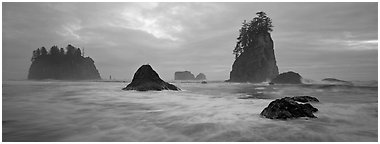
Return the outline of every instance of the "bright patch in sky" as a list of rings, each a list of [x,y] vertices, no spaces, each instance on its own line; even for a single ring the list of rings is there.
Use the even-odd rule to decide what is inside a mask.
[[[144,4],[140,4],[133,7],[130,6],[126,8],[122,14],[122,15],[126,22],[123,26],[123,27],[131,29],[140,30],[148,33],[159,39],[166,39],[174,41],[180,40],[178,39],[180,38],[173,36],[173,33],[177,33],[182,32],[183,28],[180,24],[176,24],[172,19],[170,19],[169,15],[160,13],[159,12],[155,13],[151,12],[150,14],[149,11],[154,10],[159,5],[154,5],[150,4],[146,5]]]
[[[328,44],[336,45],[340,45],[342,46],[336,49],[332,49],[335,50],[343,50],[347,49],[352,50],[377,50],[378,48],[378,40],[346,40],[336,39],[333,39],[329,40],[321,40],[320,42]]]
[[[357,50],[369,50],[373,49],[376,50],[378,47],[378,40],[364,40],[360,41],[360,40],[355,41],[351,40],[353,41],[346,41],[347,47],[348,45],[350,49]]]
[[[65,37],[73,37],[79,40],[81,37],[77,34],[74,32],[76,31],[80,29],[81,29],[80,25],[76,24],[67,24],[62,26],[62,30],[61,31],[57,31],[57,33]]]

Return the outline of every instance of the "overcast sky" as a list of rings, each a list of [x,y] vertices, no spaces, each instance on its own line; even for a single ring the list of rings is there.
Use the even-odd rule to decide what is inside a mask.
[[[272,36],[274,43],[275,54],[280,73],[291,70],[300,73],[303,77],[316,80],[328,77],[332,77],[347,80],[377,80],[378,54],[378,3],[251,3],[3,3],[3,18],[2,49],[3,79],[26,79],[31,62],[32,51],[43,46],[50,48],[53,44],[63,48],[70,44],[85,49],[85,55],[94,59],[97,68],[103,78],[113,77],[119,79],[132,79],[134,72],[143,64],[149,63],[159,74],[165,80],[173,80],[175,71],[189,70],[195,75],[201,72],[206,74],[207,78],[211,80],[224,80],[228,79],[234,59],[233,51],[242,21],[252,19],[257,11],[265,11],[273,21],[274,29]]]

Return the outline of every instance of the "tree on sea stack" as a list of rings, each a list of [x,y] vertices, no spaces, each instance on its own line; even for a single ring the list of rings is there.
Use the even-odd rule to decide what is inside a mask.
[[[59,55],[59,48],[56,46],[52,46],[49,52],[49,54],[55,56],[55,55]]]
[[[259,34],[260,33],[267,33],[273,31],[272,26],[273,28],[272,21],[269,17],[267,17],[265,12],[264,12],[261,11],[256,13],[257,17],[253,18],[254,19],[249,22],[248,23],[245,19],[242,25],[242,28],[239,30],[240,34],[238,38],[236,39],[238,40],[234,50],[233,49],[233,54],[235,54],[235,58],[239,57],[244,51],[245,48],[249,47],[254,44],[255,35]]]
[[[45,47],[42,47],[41,50],[41,55],[45,56],[45,55],[49,54],[48,53]]]
[[[229,82],[260,82],[267,81],[272,79],[278,75],[278,69],[275,58],[273,45],[273,41],[270,34],[273,30],[272,20],[267,16],[265,12],[260,11],[255,14],[258,15],[248,22],[244,21],[239,31],[240,33],[237,39],[237,42],[233,52],[235,56],[235,61],[232,67]]]

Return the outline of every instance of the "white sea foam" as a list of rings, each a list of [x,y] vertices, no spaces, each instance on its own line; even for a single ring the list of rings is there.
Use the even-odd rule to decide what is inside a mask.
[[[197,83],[174,83],[184,91],[155,91],[141,92],[120,90],[126,85],[125,83],[101,82],[26,81],[5,81],[3,85],[3,141],[377,141],[377,89],[363,89],[341,88],[337,91],[330,89],[320,89],[311,87],[285,86],[269,86],[263,90],[260,85],[246,84],[216,83],[201,84]],[[308,119],[304,118],[286,121],[272,120],[260,117],[260,112],[274,99],[294,95],[309,95],[317,97],[321,102],[312,104],[320,110],[315,114],[318,119]],[[261,92],[260,97],[254,97],[250,99],[238,99],[242,96],[250,96]]]
[[[265,87],[256,87],[255,89],[259,90],[263,90],[267,88]]]

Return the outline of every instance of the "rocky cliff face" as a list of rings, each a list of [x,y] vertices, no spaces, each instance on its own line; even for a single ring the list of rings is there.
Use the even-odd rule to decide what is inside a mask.
[[[62,60],[51,60],[51,58],[47,57],[37,58],[32,64],[29,70],[28,79],[35,79],[37,80],[42,79],[46,79],[69,80],[77,80],[96,79],[100,79],[100,75],[94,64],[94,61],[89,57],[83,58],[85,57],[67,58],[66,58]]]
[[[255,36],[254,41],[254,45],[250,47],[245,48],[243,53],[238,57],[236,59],[232,66],[232,70],[230,73],[230,77],[229,82],[261,82],[271,80],[279,74],[274,52],[273,43],[270,33],[260,33]]]

